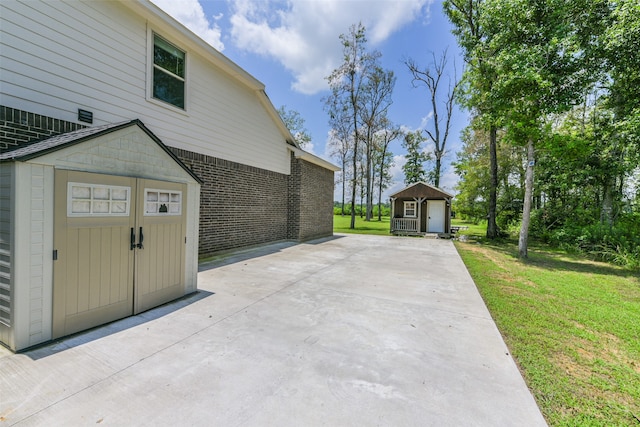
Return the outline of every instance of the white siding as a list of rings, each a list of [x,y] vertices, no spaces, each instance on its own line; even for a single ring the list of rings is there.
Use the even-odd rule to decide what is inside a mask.
[[[285,174],[289,174],[289,159],[284,136],[261,102],[256,88],[249,87],[214,65],[193,43],[170,26],[154,17],[150,23],[116,1],[24,2],[1,2],[0,24],[3,33],[0,43],[2,58],[0,65],[1,105],[75,122],[78,108],[93,111],[95,125],[139,118],[167,145],[205,154]],[[179,111],[147,98],[147,85],[149,38],[152,30],[187,52],[187,112]]]
[[[13,328],[15,348],[21,349],[43,342],[51,338],[53,243],[53,167],[16,163],[15,168],[16,177],[15,220],[15,235],[13,253],[15,260],[13,267],[14,321]]]
[[[11,337],[12,331],[11,325],[12,309],[12,297],[11,293],[12,273],[12,227],[11,227],[13,212],[12,206],[13,192],[13,179],[14,171],[13,164],[5,163],[0,165],[0,342],[4,342],[11,347],[12,341]]]

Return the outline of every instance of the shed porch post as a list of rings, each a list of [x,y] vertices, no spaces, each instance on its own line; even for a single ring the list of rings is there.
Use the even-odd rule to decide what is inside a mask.
[[[414,197],[414,199],[417,203],[417,217],[418,221],[417,228],[418,233],[422,233],[421,224],[421,206],[422,202],[426,200],[426,197]],[[425,231],[426,233],[426,228]]]
[[[394,230],[395,207],[395,202],[396,198],[392,197],[390,199],[391,208],[390,211],[390,231],[393,232]]]

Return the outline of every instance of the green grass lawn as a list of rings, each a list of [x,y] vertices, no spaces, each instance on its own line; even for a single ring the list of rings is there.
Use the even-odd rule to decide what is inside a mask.
[[[517,258],[517,242],[513,240],[488,241],[485,237],[486,226],[454,220],[452,224],[470,227],[458,234],[467,236],[467,242],[457,241],[456,246],[548,423],[552,426],[640,426],[640,272],[589,260],[531,242],[529,250],[529,259],[524,261]],[[334,216],[334,232],[389,235],[389,218],[367,222],[356,216],[356,230],[349,230],[350,217]]]
[[[334,232],[339,233],[365,234],[386,235],[390,235],[390,221],[389,217],[382,217],[381,221],[377,221],[377,216],[371,221],[366,221],[362,218],[356,215],[355,229],[349,229],[350,225],[351,217],[348,215],[343,216],[339,215],[334,215]]]
[[[350,229],[350,225],[351,217],[348,215],[343,216],[339,215],[334,215],[334,232],[339,233],[364,234],[386,235],[390,235],[390,217],[386,216],[382,217],[381,221],[378,221],[377,216],[370,221],[366,221],[358,215],[356,215],[355,229]],[[483,227],[482,225],[476,225],[462,221],[453,220],[452,225],[458,225],[469,226],[468,230],[461,231],[460,234],[481,234]]]
[[[550,426],[640,426],[640,321],[640,273],[603,263],[595,262],[533,243],[530,247],[528,261],[517,259],[517,241],[490,242],[480,237],[485,231],[469,229],[466,233],[472,238],[467,242],[455,242],[459,251],[546,419]]]

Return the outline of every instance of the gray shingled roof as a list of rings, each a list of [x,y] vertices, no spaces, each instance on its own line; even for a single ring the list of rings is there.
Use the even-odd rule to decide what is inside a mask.
[[[32,143],[26,146],[19,147],[11,151],[0,153],[0,161],[8,161],[15,160],[20,161],[27,160],[64,147],[75,144],[90,138],[106,133],[137,123],[137,120],[136,120],[85,128],[47,138],[37,142]]]
[[[189,174],[200,184],[204,182],[196,175],[157,137],[138,119],[133,120],[85,128],[51,137],[42,140],[14,150],[0,153],[0,162],[19,161],[26,161],[57,150],[77,144],[90,139],[122,129],[130,126],[137,125]]]

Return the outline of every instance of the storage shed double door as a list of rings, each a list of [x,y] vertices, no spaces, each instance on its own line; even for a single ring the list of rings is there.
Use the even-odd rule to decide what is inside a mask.
[[[61,170],[55,170],[53,321],[53,339],[136,314],[184,295],[185,275],[186,215],[185,210],[186,184],[176,183],[129,177]]]

